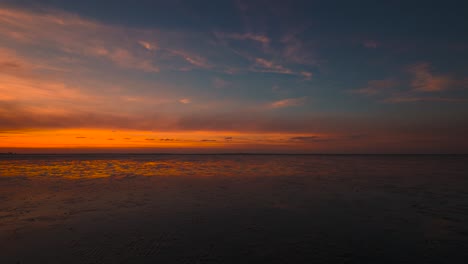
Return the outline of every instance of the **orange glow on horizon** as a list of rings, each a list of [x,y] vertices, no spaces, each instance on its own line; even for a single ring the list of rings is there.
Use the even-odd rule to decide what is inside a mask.
[[[322,138],[326,135],[297,134],[283,133],[247,133],[228,131],[204,131],[182,132],[161,132],[130,130],[75,129],[61,129],[59,130],[29,130],[4,132],[0,137],[0,146],[3,148],[224,148],[229,149],[238,146],[261,145],[285,146],[298,147],[304,144],[291,138],[312,137],[318,137]]]

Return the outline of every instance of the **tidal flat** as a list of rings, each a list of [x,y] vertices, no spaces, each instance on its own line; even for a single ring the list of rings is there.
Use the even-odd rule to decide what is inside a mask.
[[[465,263],[468,256],[468,156],[464,155],[97,155],[13,155],[0,157],[0,263]]]

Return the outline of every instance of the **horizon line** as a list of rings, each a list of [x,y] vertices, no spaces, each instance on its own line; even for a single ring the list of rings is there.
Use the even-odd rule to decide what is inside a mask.
[[[280,153],[267,153],[249,152],[207,153],[172,153],[166,152],[156,153],[137,153],[127,152],[129,153],[121,152],[102,152],[65,153],[67,152],[59,153],[25,153],[5,152],[1,152],[0,156],[15,156],[38,155],[43,155],[41,156],[50,155],[292,155],[290,156],[299,155],[314,155],[319,156],[323,155],[336,156],[371,156],[376,155],[409,156],[413,156],[417,155],[421,156],[426,155],[438,155],[455,156],[453,155],[461,156],[468,155],[468,153]]]

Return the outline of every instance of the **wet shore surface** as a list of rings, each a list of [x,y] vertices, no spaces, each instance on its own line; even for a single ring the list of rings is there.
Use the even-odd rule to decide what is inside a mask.
[[[63,157],[2,158],[0,165],[0,263],[276,263],[465,263],[468,253],[468,156],[216,156],[173,156]]]

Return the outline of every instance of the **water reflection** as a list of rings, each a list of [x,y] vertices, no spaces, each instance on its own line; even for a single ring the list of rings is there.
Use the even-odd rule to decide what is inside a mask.
[[[111,156],[98,158],[97,157],[78,156],[54,156],[50,157],[33,156],[29,158],[0,160],[0,175],[4,177],[26,176],[31,178],[38,177],[57,177],[73,179],[136,176],[192,176],[203,177],[226,176],[266,176],[305,175],[309,174],[324,175],[332,173],[337,170],[336,166],[329,166],[336,161],[319,157],[275,155],[237,155],[203,155],[199,156],[191,155],[145,156]]]

